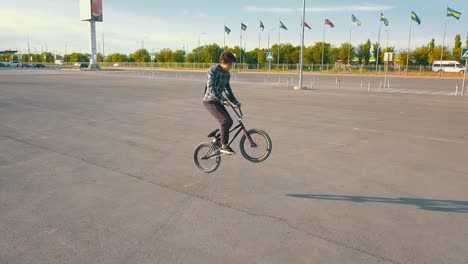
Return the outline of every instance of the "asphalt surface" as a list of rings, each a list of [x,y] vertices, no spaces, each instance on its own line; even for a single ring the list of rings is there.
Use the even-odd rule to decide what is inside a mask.
[[[240,155],[224,157],[218,170],[210,175],[198,171],[192,163],[192,151],[217,124],[200,103],[204,86],[203,73],[157,71],[153,77],[152,72],[72,72],[71,71],[0,71],[0,260],[1,264],[56,263],[358,263],[468,263],[468,123],[468,97],[450,95],[457,80],[401,78],[390,82],[404,90],[425,91],[418,93],[378,89],[377,85],[361,87],[359,77],[340,77],[342,87],[336,84],[336,76],[315,76],[316,86],[311,90],[294,91],[284,80],[265,86],[265,74],[234,74],[233,89],[244,107],[246,127],[266,130],[273,140],[273,152],[267,161],[257,164],[249,163]],[[311,82],[314,76],[305,76]]]

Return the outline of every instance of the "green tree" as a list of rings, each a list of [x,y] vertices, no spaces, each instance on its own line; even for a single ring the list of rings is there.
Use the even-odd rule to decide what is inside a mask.
[[[173,62],[177,62],[179,63],[184,62],[185,58],[185,51],[183,50],[176,50],[173,54]]]
[[[310,62],[316,64],[321,64],[322,62],[322,50],[324,50],[324,64],[330,63],[329,62],[329,56],[331,47],[332,46],[328,43],[323,44],[323,42],[316,42],[313,46],[306,50],[306,57],[309,63]]]
[[[364,64],[368,64],[371,56],[371,42],[372,41],[368,40],[366,42],[359,45],[357,50],[356,53],[356,54],[359,59],[360,63]]]
[[[163,49],[158,53],[157,53],[156,57],[156,61],[159,62],[173,62],[174,60],[174,54],[172,50],[168,49]]]
[[[121,62],[126,62],[128,59],[127,55],[119,53],[113,53],[115,54],[110,54],[107,56],[105,61],[108,62],[116,62],[114,63]]]
[[[221,54],[223,51],[223,49],[218,45],[214,43],[207,46],[206,47],[206,54],[204,58],[204,62],[209,63],[217,63]]]
[[[380,44],[376,42],[372,44],[372,54],[377,61],[377,52],[379,55],[379,64],[381,64],[383,60],[381,59],[382,51],[381,45],[378,45]]]
[[[457,61],[461,61],[461,56],[462,46],[461,37],[458,33],[455,38],[454,49],[452,51],[452,59]]]
[[[300,46],[294,46],[290,43],[286,43],[281,45],[280,53],[281,51],[280,63],[291,64],[295,64],[299,63]]]
[[[331,47],[330,50],[328,57],[328,64],[333,64],[341,60],[340,55],[340,48],[335,47]]]
[[[442,51],[442,47],[441,45],[436,47],[433,50],[433,60],[429,59],[429,63],[431,64],[436,60],[440,60]],[[443,60],[445,60],[452,57],[452,55],[448,47],[446,45],[443,50],[444,51],[443,56]]]
[[[432,64],[435,59],[436,61],[436,56],[437,56],[435,52],[435,40],[433,37],[429,43],[428,48],[429,46],[429,61],[428,59],[429,64]],[[439,55],[440,56],[440,52]],[[440,59],[440,57],[438,58]]]
[[[415,61],[413,62],[417,65],[427,65],[433,63],[431,62],[430,61],[430,47],[428,46],[424,46],[418,47],[412,52],[410,56],[410,60]]]
[[[339,49],[339,56],[343,63],[347,64],[348,62],[348,60],[351,64],[353,58],[355,57],[355,48],[351,45],[348,43],[343,43]],[[349,57],[349,60],[348,59]]]
[[[151,58],[149,53],[145,48],[137,50],[135,53],[130,54],[130,57],[132,61],[137,62],[141,62],[139,63],[146,62],[150,62],[151,60]]]
[[[96,53],[97,61],[100,62],[104,62],[104,55],[103,57],[102,53],[98,53],[97,55]]]
[[[69,56],[69,60],[68,61],[73,63],[78,62],[89,62],[89,54],[76,53],[72,53],[72,54],[66,56]],[[36,59],[35,57],[34,61],[38,61]]]
[[[258,54],[259,56],[258,48],[257,48],[253,50],[248,52],[245,54],[246,58],[245,62],[248,64],[257,64],[258,62]]]
[[[185,56],[185,60],[183,60],[187,63],[192,63],[196,62],[196,53],[195,55],[192,51],[192,53],[190,53]]]
[[[411,56],[411,51],[408,55],[408,52],[405,48],[404,50],[400,50],[398,53],[399,63],[400,65],[405,67],[407,62],[408,56],[410,56],[409,60],[409,64],[413,63],[413,58]]]
[[[266,59],[266,55],[267,51],[266,49],[259,49],[261,50],[256,49],[258,54],[257,53],[258,63],[262,64],[266,64],[268,63]]]

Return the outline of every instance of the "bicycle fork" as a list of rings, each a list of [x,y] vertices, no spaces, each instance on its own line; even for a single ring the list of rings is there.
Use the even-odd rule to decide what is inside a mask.
[[[244,126],[242,126],[242,130],[243,130],[245,135],[251,146],[253,148],[257,147],[257,145],[256,144],[248,133]]]

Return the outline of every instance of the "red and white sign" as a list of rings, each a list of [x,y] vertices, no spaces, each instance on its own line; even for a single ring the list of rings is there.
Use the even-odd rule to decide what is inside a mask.
[[[80,19],[84,21],[92,21],[101,22],[103,21],[103,17],[102,0],[80,0]]]

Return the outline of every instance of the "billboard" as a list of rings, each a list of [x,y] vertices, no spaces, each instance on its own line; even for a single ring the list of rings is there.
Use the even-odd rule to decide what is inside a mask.
[[[102,0],[80,0],[80,19],[84,21],[92,21],[101,22],[103,21],[103,17]]]

